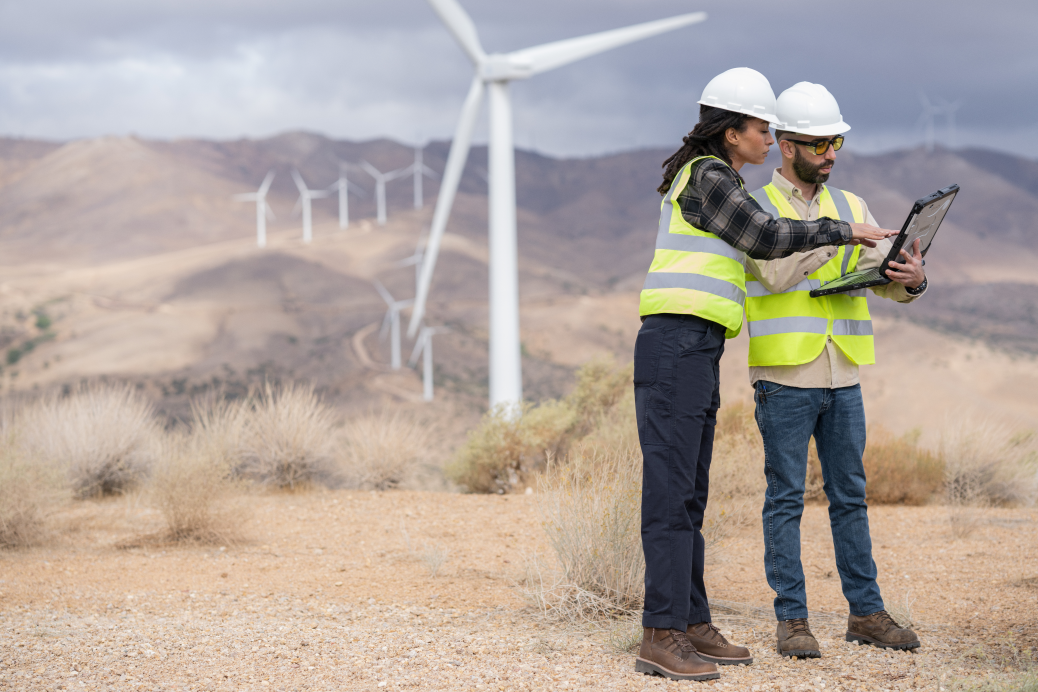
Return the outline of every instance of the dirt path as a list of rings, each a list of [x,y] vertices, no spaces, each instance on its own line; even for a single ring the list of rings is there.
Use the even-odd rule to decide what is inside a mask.
[[[659,689],[677,684],[634,674],[631,656],[616,652],[607,635],[540,622],[518,589],[524,554],[546,551],[533,496],[471,496],[435,493],[316,492],[312,494],[245,497],[247,543],[226,547],[115,547],[158,528],[160,517],[136,498],[76,505],[54,518],[55,536],[49,547],[0,554],[0,689],[23,690],[331,690],[430,689],[456,690]],[[942,679],[992,674],[1038,642],[1038,513],[1032,510],[988,510],[977,513],[975,530],[963,539],[952,534],[945,507],[870,509],[882,589],[889,605],[909,601],[925,646],[919,654],[887,653],[842,642],[844,613],[824,507],[810,506],[804,516],[804,558],[810,601],[825,657],[814,661],[786,662],[773,653],[773,623],[767,616],[770,595],[759,568],[760,545],[753,530],[715,553],[708,577],[712,598],[738,603],[743,615],[718,618],[726,631],[755,650],[755,666],[724,670],[717,687],[754,690],[831,689],[936,689]]]

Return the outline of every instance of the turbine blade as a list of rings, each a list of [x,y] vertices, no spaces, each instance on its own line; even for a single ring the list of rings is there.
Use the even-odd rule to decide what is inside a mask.
[[[388,310],[385,315],[380,329],[379,340],[384,341],[388,333],[391,324],[392,314],[392,310]]]
[[[276,220],[276,217],[270,205],[264,200],[265,213],[268,220]]]
[[[301,196],[307,194],[307,189],[305,183],[296,169],[292,169],[292,176],[299,191]]]
[[[375,279],[372,283],[376,288],[382,298],[388,306],[392,307],[395,301],[392,296],[384,286],[382,283]]]
[[[706,13],[696,12],[571,39],[563,40],[513,52],[509,56],[514,62],[527,64],[535,75],[611,49],[704,21],[707,17]]]
[[[294,218],[301,211],[303,202],[303,197],[304,196],[300,195],[295,204],[293,208],[292,215]]]
[[[427,166],[423,165],[422,164],[421,169],[422,174],[432,179],[438,178],[438,175],[431,169]]]
[[[274,169],[271,169],[266,176],[262,183],[260,188],[258,192],[259,195],[265,195],[269,189],[273,179],[274,179],[276,172]]]
[[[383,177],[382,173],[368,162],[366,160],[362,160],[360,165],[371,177],[377,180]]]
[[[480,108],[485,87],[480,77],[476,74],[464,103],[443,175],[443,181],[438,195],[417,289],[414,306],[408,330],[408,337],[414,338],[424,315],[426,301],[441,242],[465,165],[467,161],[473,133]]]
[[[470,16],[456,0],[429,0],[430,5],[446,26],[450,32],[468,55],[474,64],[479,65],[486,59],[486,54],[481,44],[476,27]]]

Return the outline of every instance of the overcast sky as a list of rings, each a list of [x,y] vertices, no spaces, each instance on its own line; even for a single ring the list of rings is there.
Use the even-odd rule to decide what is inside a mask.
[[[836,96],[851,130],[847,145],[869,152],[921,143],[919,92],[960,104],[953,141],[944,117],[937,117],[938,143],[985,145],[1038,157],[1038,1],[1006,0],[966,3],[908,0],[871,0],[867,2],[731,0],[461,0],[474,18],[487,51],[505,51],[692,11],[707,10],[709,21],[577,63],[514,85],[516,143],[556,155],[586,155],[648,145],[675,146],[695,122],[698,97],[710,77],[730,67],[749,66],[764,72],[777,93],[800,80],[823,83]],[[151,138],[265,136],[299,128],[353,140],[385,136],[407,141],[450,137],[472,74],[471,64],[423,0],[0,0],[0,135],[61,139],[131,133]]]

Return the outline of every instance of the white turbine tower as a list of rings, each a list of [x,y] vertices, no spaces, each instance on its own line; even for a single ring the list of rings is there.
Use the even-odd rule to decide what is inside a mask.
[[[409,367],[415,367],[420,354],[423,358],[423,401],[430,402],[434,399],[433,378],[433,357],[432,338],[435,334],[449,332],[446,327],[429,327],[423,326],[420,331],[409,361]]]
[[[388,330],[391,338],[391,368],[398,371],[401,367],[401,345],[400,322],[400,311],[412,304],[414,300],[394,300],[392,296],[384,286],[377,280],[373,282],[380,295],[386,303],[388,308],[380,331],[380,340],[384,340]]]
[[[376,181],[376,190],[377,220],[378,225],[384,226],[387,219],[385,189],[386,183],[395,180],[408,174],[409,168],[400,169],[387,173],[382,173],[367,161],[362,159],[360,166]]]
[[[426,176],[432,179],[438,178],[434,171],[424,164],[424,147],[415,147],[415,161],[407,170],[413,175],[414,209],[422,209],[424,205],[423,183]]]
[[[490,405],[517,404],[522,400],[519,318],[514,149],[509,84],[614,48],[706,20],[705,13],[694,13],[542,45],[506,54],[486,54],[473,21],[456,0],[429,0],[430,4],[474,64],[475,75],[463,107],[443,175],[408,333],[414,338],[423,319],[429,288],[441,241],[468,154],[484,91],[489,92],[489,304],[490,327],[489,342]]]
[[[258,191],[254,193],[247,193],[237,194],[232,197],[236,200],[243,201],[255,201],[257,214],[257,244],[260,249],[266,247],[266,224],[267,216],[274,217],[273,212],[266,200],[266,196],[276,172],[272,169],[268,173],[264,179]]]
[[[348,164],[344,163],[340,163],[339,168],[339,177],[336,183],[329,187],[329,191],[333,190],[337,190],[338,194],[339,210],[339,225],[340,229],[347,229],[349,226],[349,205],[348,196],[349,192],[356,190],[363,194],[364,189],[358,185],[348,180],[347,176],[348,168]]]
[[[932,104],[926,94],[919,92],[919,99],[923,110],[920,115],[917,125],[922,125],[924,132],[925,149],[927,153],[932,153],[935,145],[935,117],[941,110]]]
[[[297,207],[301,205],[302,210],[303,238],[304,243],[310,243],[312,239],[312,215],[311,200],[317,198],[324,198],[329,196],[329,191],[325,190],[309,190],[298,171],[293,168],[292,175],[300,195],[297,203]]]

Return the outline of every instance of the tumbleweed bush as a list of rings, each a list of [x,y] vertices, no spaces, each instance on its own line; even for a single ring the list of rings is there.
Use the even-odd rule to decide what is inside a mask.
[[[0,548],[28,547],[37,543],[43,538],[45,513],[49,504],[56,499],[57,481],[51,469],[31,462],[15,442],[9,429],[1,429],[0,434]]]
[[[364,415],[347,422],[342,431],[341,452],[341,467],[345,482],[348,487],[371,490],[386,490],[411,487],[428,461],[430,440],[428,428],[415,419],[401,412],[386,409],[380,412]]]
[[[65,472],[74,497],[81,499],[123,493],[138,485],[148,474],[156,459],[161,432],[154,418],[151,404],[129,385],[96,384],[84,386],[63,397],[53,397],[37,401],[23,410],[16,423],[25,452],[36,462]]]
[[[276,386],[268,384],[260,393],[251,399],[247,414],[247,421],[242,449],[242,461],[236,471],[243,477],[271,488],[286,490],[304,489],[317,484],[333,484],[338,481],[333,455],[335,414],[318,396],[311,385],[295,384]]]

